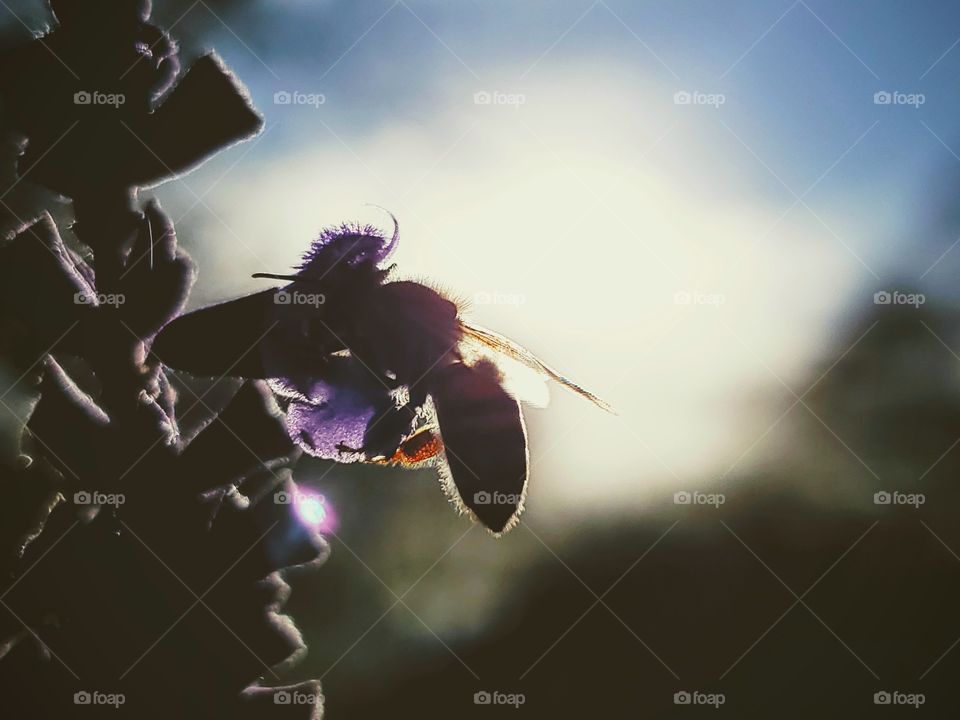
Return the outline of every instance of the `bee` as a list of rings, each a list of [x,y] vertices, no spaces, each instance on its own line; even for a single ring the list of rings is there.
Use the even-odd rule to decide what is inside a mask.
[[[360,462],[407,467],[436,466],[449,499],[459,511],[467,513],[498,536],[516,525],[526,498],[529,469],[527,434],[520,402],[507,388],[502,366],[508,360],[556,382],[610,412],[608,404],[543,363],[529,351],[505,337],[463,320],[462,307],[439,291],[416,281],[391,279],[396,266],[386,265],[400,238],[396,218],[390,238],[372,226],[344,225],[324,230],[291,274],[256,273],[255,278],[283,281],[285,285],[190,313],[173,321],[158,335],[152,353],[168,367],[198,374],[233,375],[267,380],[285,411],[285,424],[291,439],[310,455],[345,462]]]

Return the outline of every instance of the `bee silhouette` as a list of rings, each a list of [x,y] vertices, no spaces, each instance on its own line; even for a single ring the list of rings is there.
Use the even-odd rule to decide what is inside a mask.
[[[175,320],[159,334],[152,352],[166,366],[196,374],[267,379],[286,414],[286,426],[291,439],[310,455],[346,462],[362,462],[413,467],[435,464],[450,501],[498,535],[515,526],[526,498],[529,463],[526,430],[519,400],[505,388],[504,361],[510,360],[560,384],[609,411],[607,404],[550,368],[525,349],[506,338],[464,321],[459,305],[431,287],[407,280],[391,281],[387,261],[400,239],[396,218],[390,238],[372,226],[344,225],[323,231],[292,274],[257,273],[254,277],[284,281],[289,284],[193,312]]]

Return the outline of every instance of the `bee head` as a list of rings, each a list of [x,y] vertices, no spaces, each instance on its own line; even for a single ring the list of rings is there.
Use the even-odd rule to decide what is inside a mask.
[[[319,281],[330,275],[334,275],[341,269],[366,265],[368,270],[373,270],[379,267],[394,251],[399,240],[399,231],[396,219],[392,216],[394,224],[394,231],[391,237],[387,238],[382,231],[373,226],[350,223],[324,229],[306,252],[297,268],[299,277]]]

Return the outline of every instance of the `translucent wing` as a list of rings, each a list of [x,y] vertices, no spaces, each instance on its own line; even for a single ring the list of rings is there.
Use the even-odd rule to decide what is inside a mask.
[[[461,327],[464,339],[468,344],[473,343],[492,350],[533,370],[551,379],[587,399],[608,412],[614,412],[611,406],[593,394],[557,372],[541,361],[529,351],[516,343],[492,331],[461,321]]]

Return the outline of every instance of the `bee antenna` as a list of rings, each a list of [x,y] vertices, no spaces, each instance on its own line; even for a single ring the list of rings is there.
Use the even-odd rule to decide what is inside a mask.
[[[303,279],[297,275],[286,275],[267,273],[255,273],[250,277],[258,279],[269,279],[293,281],[293,282],[301,280]]]

